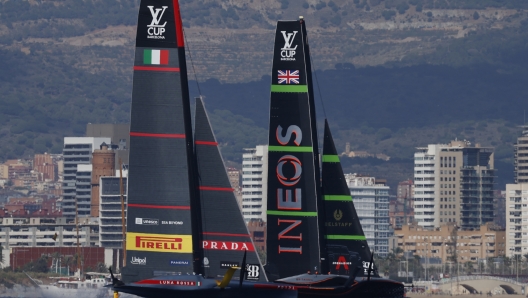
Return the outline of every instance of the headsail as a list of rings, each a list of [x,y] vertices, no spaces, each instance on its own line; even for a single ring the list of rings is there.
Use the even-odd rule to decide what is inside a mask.
[[[140,5],[136,41],[131,115],[127,229],[127,255],[126,266],[123,270],[123,281],[129,283],[158,275],[177,274],[191,274],[198,271],[193,264],[193,247],[197,246],[193,234],[193,219],[191,215],[191,205],[197,203],[193,155],[192,127],[190,117],[189,98],[182,26],[177,0],[142,0]]]
[[[314,114],[310,107],[308,80],[309,70],[306,65],[306,39],[303,19],[298,21],[279,21],[276,30],[272,76],[270,112],[268,172],[267,248],[268,271],[282,278],[298,274],[319,270],[319,244],[316,201],[319,185],[319,177],[316,165],[317,160],[313,148],[317,143],[312,116]]]
[[[325,119],[324,142],[322,160],[322,183],[323,201],[325,212],[325,223],[324,232],[327,243],[327,259],[329,271],[336,274],[347,274],[354,271],[356,267],[360,266],[364,269],[358,272],[357,276],[368,276],[368,265],[371,259],[371,253],[354,206],[350,191],[347,185],[340,162],[327,121]],[[378,276],[376,270],[370,276]]]
[[[195,149],[198,167],[200,198],[202,205],[202,217],[204,265],[205,277],[220,277],[224,275],[229,267],[241,266],[245,250],[247,250],[247,273],[246,278],[252,280],[265,281],[266,277],[262,269],[257,252],[254,246],[233,193],[220,152],[203,103],[201,99],[197,99],[196,105],[195,128]]]

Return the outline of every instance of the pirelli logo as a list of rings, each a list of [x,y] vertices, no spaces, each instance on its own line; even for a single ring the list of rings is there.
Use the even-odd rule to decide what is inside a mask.
[[[126,249],[128,250],[173,253],[192,253],[192,235],[178,235],[156,234],[133,233],[129,232],[127,235]]]

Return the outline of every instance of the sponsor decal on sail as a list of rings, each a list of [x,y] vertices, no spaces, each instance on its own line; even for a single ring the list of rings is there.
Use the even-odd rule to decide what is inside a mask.
[[[219,241],[214,241],[206,240],[204,241],[203,242],[203,249],[210,250],[228,250],[245,251],[245,250],[249,251],[253,251],[255,250],[252,243],[250,242],[241,242]]]
[[[185,260],[171,260],[170,259],[169,264],[174,266],[189,265],[190,263],[189,261]]]
[[[285,31],[281,31],[282,34],[284,39],[285,43],[281,50],[280,57],[281,55],[281,61],[295,61],[295,58],[297,46],[296,44],[292,49],[292,45],[296,35],[299,31],[293,31],[292,33],[288,33]]]
[[[161,223],[163,225],[183,225],[183,221],[166,221],[162,220]]]
[[[220,268],[223,269],[228,269],[234,267],[239,267],[239,263],[238,262],[224,261],[220,261]]]
[[[278,84],[299,84],[299,70],[278,70]]]
[[[134,255],[131,259],[130,263],[136,265],[146,265],[146,257],[142,258],[136,257]]]
[[[147,32],[148,34],[147,38],[152,39],[165,39],[164,34],[166,30],[165,27],[166,23],[167,24],[166,20],[163,24],[160,24],[161,21],[166,9],[169,7],[167,6],[162,6],[162,8],[154,8],[154,6],[147,6],[149,9],[152,16],[152,20],[150,25],[147,25]]]
[[[345,257],[340,255],[337,261],[338,262],[332,262],[333,265],[336,265],[336,270],[339,270],[342,265],[345,268],[343,269],[349,270],[349,265],[352,265],[352,262],[347,261]]]
[[[147,65],[168,65],[169,61],[169,50],[162,50],[144,49],[143,56],[143,63]]]
[[[333,216],[336,221],[332,222],[325,222],[325,226],[330,227],[348,227],[352,226],[352,222],[340,222],[343,217],[343,213],[342,210],[338,209],[336,209],[333,214]]]
[[[177,235],[155,234],[134,233],[130,232],[127,235],[126,250],[158,252],[173,253],[192,253],[192,235]]]
[[[342,211],[340,209],[336,209],[334,212],[334,218],[336,221],[340,221],[343,215]]]
[[[259,280],[260,274],[260,265],[256,264],[247,264],[246,267],[247,274],[246,279],[249,280]]]
[[[159,221],[158,219],[142,218],[135,218],[135,223],[139,225],[159,225]]]
[[[372,276],[374,273],[374,268],[373,263],[371,266],[371,262],[369,262],[363,261],[362,263],[364,271],[364,275],[368,275],[369,268],[370,266],[371,274]]]

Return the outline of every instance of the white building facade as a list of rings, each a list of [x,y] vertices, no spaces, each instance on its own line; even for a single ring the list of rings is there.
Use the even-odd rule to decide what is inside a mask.
[[[435,225],[439,225],[435,221],[435,192],[436,184],[435,182],[437,169],[435,169],[435,159],[441,147],[440,145],[430,145],[427,147],[419,147],[414,155],[414,187],[414,213],[415,219],[419,225],[429,229],[433,229]]]
[[[370,249],[380,256],[385,257],[389,252],[389,238],[391,235],[389,219],[389,191],[390,187],[385,185],[385,181],[376,181],[376,178],[372,177],[359,176],[355,174],[346,174],[345,179],[350,190],[355,208]]]
[[[115,248],[121,248],[123,245],[123,225],[121,207],[121,185],[119,177],[100,177],[99,199],[99,221],[100,225],[99,230],[99,241],[102,247]],[[122,180],[123,192],[123,199],[124,215],[126,219],[127,201],[126,193],[127,189],[127,179],[125,176]]]
[[[66,217],[73,218],[76,214],[77,188],[77,177],[78,165],[91,165],[92,154],[95,149],[98,149],[103,142],[109,144],[111,143],[111,138],[79,137],[64,137],[63,159],[63,182],[62,186],[63,192],[63,203],[62,201],[63,215]],[[80,186],[81,196],[83,196],[80,208],[85,208],[87,204],[87,208],[84,212],[88,213],[84,215],[89,215],[90,211],[90,201],[86,202],[86,195],[82,188],[86,187],[85,181],[82,181]],[[91,186],[89,182],[87,186]],[[91,188],[89,191],[91,195]]]
[[[268,163],[268,145],[260,145],[255,148],[247,148],[245,153],[243,154],[242,173],[242,213],[245,221],[258,220],[266,221],[267,199],[267,187]]]
[[[414,210],[416,222],[425,229],[435,229],[447,222],[455,222],[461,229],[477,229],[488,222],[492,222],[494,218],[493,211],[495,174],[493,148],[487,147],[482,147],[478,144],[472,147],[471,142],[454,140],[447,144],[431,144],[426,147],[418,147],[414,155],[415,162],[414,167]]]
[[[520,255],[522,259],[524,255],[528,254],[528,183],[522,183],[520,184],[507,184],[506,189],[506,256],[511,257],[515,255]]]

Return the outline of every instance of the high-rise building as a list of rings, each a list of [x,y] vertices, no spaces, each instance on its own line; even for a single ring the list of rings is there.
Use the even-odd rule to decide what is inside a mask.
[[[63,216],[68,217],[75,217],[77,181],[77,169],[78,165],[91,165],[92,153],[95,149],[99,148],[102,143],[110,144],[110,138],[78,137],[64,137],[63,159],[63,183],[62,187],[63,191],[63,200],[61,205],[63,209]],[[90,196],[87,203],[86,209],[83,212],[87,211],[86,216],[90,214]],[[90,177],[89,175],[87,184],[85,186],[85,182],[81,182],[83,188],[87,186],[90,192]]]
[[[514,146],[514,173],[515,183],[528,183],[528,125],[522,126],[523,130],[521,136],[517,137],[517,142]]]
[[[389,253],[389,238],[391,233],[389,227],[389,191],[390,187],[386,185],[386,181],[382,179],[377,179],[373,177],[362,176],[354,174],[346,174],[345,178],[351,193],[356,211],[370,248],[374,250],[379,256],[384,257]]]
[[[76,190],[75,194],[77,205],[77,213],[79,216],[86,217],[90,216],[91,210],[91,182],[92,170],[93,168],[91,164],[77,164],[76,181]]]
[[[526,218],[523,218],[523,214],[528,214],[528,183],[523,183],[519,184],[506,184],[506,256],[511,257],[514,255],[520,255],[521,257],[528,253],[528,229],[526,226]]]
[[[101,177],[108,176],[115,176],[115,155],[114,151],[109,148],[108,144],[104,143],[101,145],[101,149],[94,150],[92,157],[92,164],[91,187],[91,216],[95,217],[99,216],[99,182]]]
[[[259,219],[265,222],[266,220],[267,200],[267,186],[266,182],[268,163],[268,145],[260,145],[255,148],[246,148],[246,153],[243,154],[242,175],[242,210],[243,216],[246,222]]]
[[[482,225],[493,220],[494,216],[493,212],[495,172],[493,154],[493,148],[487,147],[482,147],[478,144],[472,147],[470,142],[454,140],[449,144],[431,144],[426,147],[418,147],[414,155],[415,162],[414,173],[415,190],[414,195],[414,205],[415,219],[419,225],[427,229],[436,228],[446,222],[455,222],[461,229],[477,229]]]
[[[100,183],[99,194],[100,198],[99,202],[98,215],[100,219],[99,240],[101,246],[109,248],[121,248],[123,239],[122,220],[121,186],[123,190],[123,198],[125,217],[126,218],[126,210],[127,199],[126,195],[127,189],[127,183],[126,172],[123,172],[122,185],[120,184],[120,177],[112,176],[100,177]],[[134,221],[138,219],[130,219]]]

